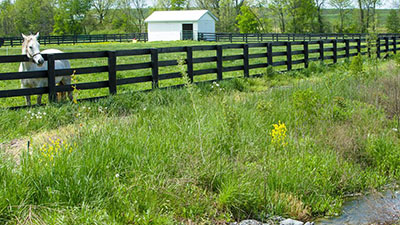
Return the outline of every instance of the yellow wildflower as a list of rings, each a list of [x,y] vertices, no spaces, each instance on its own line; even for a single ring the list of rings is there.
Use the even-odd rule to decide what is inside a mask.
[[[286,139],[286,135],[287,129],[284,123],[281,123],[281,121],[279,121],[278,124],[273,124],[274,129],[269,133],[272,139],[270,143],[278,147],[285,147],[288,143]]]

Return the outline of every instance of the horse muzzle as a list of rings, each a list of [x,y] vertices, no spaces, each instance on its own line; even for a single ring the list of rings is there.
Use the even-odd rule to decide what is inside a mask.
[[[39,67],[43,65],[45,61],[44,61],[43,57],[39,54],[33,57],[33,59],[34,63],[38,65]]]

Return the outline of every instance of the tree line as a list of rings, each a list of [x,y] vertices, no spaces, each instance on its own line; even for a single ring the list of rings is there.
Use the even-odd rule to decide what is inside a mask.
[[[0,4],[0,36],[15,36],[22,32],[27,33],[39,31],[46,35],[123,33],[140,32],[146,32],[146,25],[144,21],[154,10],[208,9],[218,18],[216,25],[216,32],[266,33],[270,32],[293,33],[324,33],[328,32],[351,33],[363,33],[378,29],[384,29],[384,31],[400,32],[398,9],[391,10],[385,22],[386,26],[381,26],[377,16],[377,9],[383,0],[342,0],[154,0],[154,4],[150,6],[143,0],[43,0],[39,1],[27,0],[3,0]],[[327,7],[335,9],[329,11],[334,13],[333,17],[327,14]]]

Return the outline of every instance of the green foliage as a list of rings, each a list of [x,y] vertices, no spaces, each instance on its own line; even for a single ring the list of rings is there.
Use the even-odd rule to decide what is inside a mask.
[[[15,35],[15,29],[16,31],[15,24],[15,19],[16,15],[15,5],[12,4],[11,0],[5,0],[0,3],[0,34],[6,36]]]
[[[260,31],[259,27],[259,23],[256,16],[250,7],[251,6],[245,5],[244,5],[240,8],[241,13],[236,17],[237,23],[237,28],[238,26],[240,32],[243,33],[257,33]]]
[[[350,13],[350,9],[352,6],[352,1],[350,0],[331,0],[329,1],[330,5],[331,5],[338,10],[339,14],[340,22],[335,26],[334,30],[338,32],[339,33],[346,33],[347,29],[345,28],[349,26],[344,22],[348,21],[348,14]]]
[[[58,0],[57,5],[58,3],[59,7],[56,11],[54,18],[54,26],[53,33],[58,35],[67,34],[77,34],[84,33],[83,21],[86,19],[87,14],[91,7],[91,0]]]
[[[47,34],[51,33],[53,29],[54,19],[53,20],[54,12],[53,5],[52,1],[48,0],[40,1],[20,0],[16,0],[15,3],[16,14],[15,15],[15,25],[17,30],[23,33],[28,33],[26,34],[40,32],[43,34]]]
[[[398,13],[398,11],[394,9],[391,9],[389,14],[386,20],[386,26],[387,30],[391,33],[396,33],[400,32],[400,19]]]
[[[296,111],[300,113],[302,118],[308,117],[312,117],[311,120],[316,116],[317,116],[322,104],[321,99],[318,93],[309,88],[310,89],[301,90],[294,92],[293,95],[292,99],[293,103],[293,107],[297,109],[298,110]]]
[[[399,146],[395,145],[392,138],[384,135],[379,136],[373,136],[369,137],[366,149],[369,158],[372,164],[378,168],[384,173],[389,173],[390,176],[394,176],[400,172],[400,151]]]
[[[396,53],[398,54],[395,54],[393,58],[398,68],[399,66],[400,68],[400,53]]]
[[[220,31],[221,32],[236,32],[236,25],[235,27],[236,21],[237,12],[234,6],[234,2],[231,0],[220,0],[219,3],[219,18],[218,16],[219,21],[216,25],[216,29]]]
[[[187,4],[187,0],[171,0],[171,10],[180,10],[184,9],[185,5]]]
[[[358,54],[358,55],[352,58],[349,68],[351,74],[354,76],[359,78],[363,76],[364,72],[364,64],[363,59],[361,54]]]
[[[313,1],[314,0],[287,0],[285,6],[288,13],[288,31],[294,33],[308,33],[312,31],[315,27],[314,20],[316,15],[317,9]]]

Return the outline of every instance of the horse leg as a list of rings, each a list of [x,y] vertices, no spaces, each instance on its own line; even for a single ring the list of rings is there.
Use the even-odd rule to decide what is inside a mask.
[[[32,96],[28,95],[26,97],[25,95],[27,105],[30,106],[31,106],[31,97]]]
[[[31,106],[31,96],[30,95],[26,95],[25,97],[26,101],[26,104],[29,106]],[[26,87],[23,82],[23,80],[21,80],[21,88],[26,88]]]
[[[38,95],[37,100],[37,104],[40,105],[41,105],[41,103],[42,95]]]
[[[69,76],[64,76],[61,81],[62,84],[65,85],[70,85],[71,83],[71,77]],[[72,91],[68,91],[68,98],[71,100],[69,101],[73,101],[73,93]],[[66,96],[66,93],[65,94]]]

